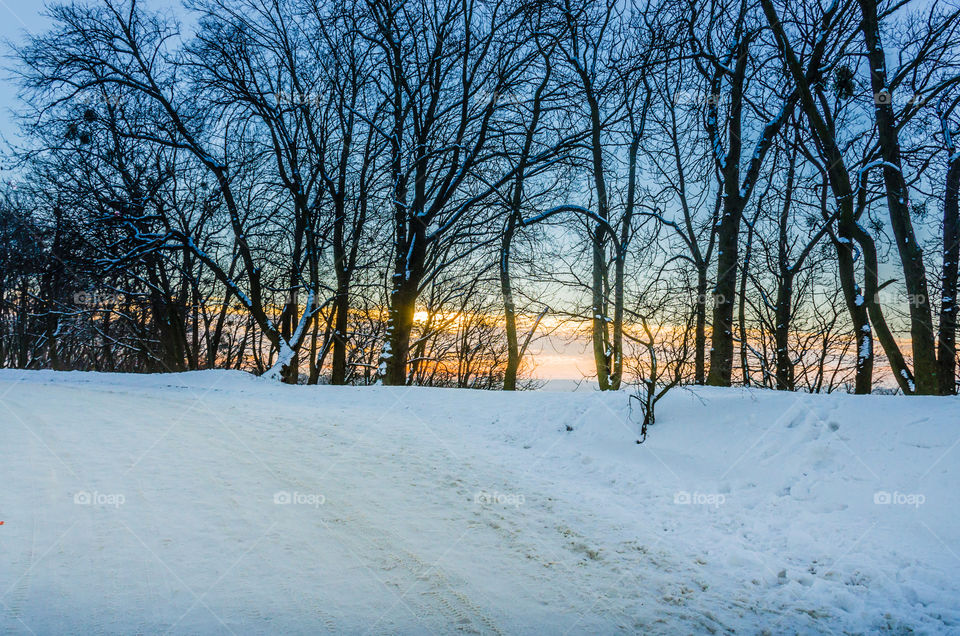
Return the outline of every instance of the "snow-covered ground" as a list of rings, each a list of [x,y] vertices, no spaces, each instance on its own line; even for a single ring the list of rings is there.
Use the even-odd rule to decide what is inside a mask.
[[[288,387],[232,371],[149,376],[0,371],[0,632],[47,634],[152,633],[502,633],[559,634],[739,632],[743,633],[960,632],[960,447],[960,400],[951,398],[815,396],[744,390],[677,389],[665,399],[647,443],[638,446],[626,394],[539,392],[512,394],[427,389]]]

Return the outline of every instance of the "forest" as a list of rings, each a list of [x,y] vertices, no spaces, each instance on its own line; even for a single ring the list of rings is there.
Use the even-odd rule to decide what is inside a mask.
[[[643,385],[651,399],[675,384],[751,385],[786,391],[943,395],[956,393],[957,282],[960,251],[960,6],[907,0],[338,0],[190,0],[179,10],[140,0],[101,0],[48,6],[51,29],[16,42],[8,66],[21,89],[16,121],[22,140],[6,147],[0,199],[0,366],[24,369],[166,372],[240,368],[287,383],[419,385],[512,390],[537,386],[538,354],[547,338],[582,341],[592,357],[591,379],[601,391]]]

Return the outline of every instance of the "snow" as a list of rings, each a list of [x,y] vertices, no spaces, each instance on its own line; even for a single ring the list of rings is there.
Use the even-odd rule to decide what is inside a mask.
[[[915,386],[914,382],[910,379],[909,375],[905,369],[901,369],[900,374],[906,381],[911,392],[915,391]]]
[[[646,443],[638,446],[626,392],[488,392],[396,387],[289,387],[235,371],[142,375],[1,371],[0,387],[0,633],[495,633],[560,634],[739,632],[743,633],[956,632],[960,629],[960,530],[957,523],[960,430],[957,398],[794,394],[742,389],[674,389],[662,402]]]
[[[264,374],[265,379],[271,381],[279,381],[283,378],[284,368],[288,366],[296,354],[296,353],[284,339],[280,337],[279,350],[276,361]]]

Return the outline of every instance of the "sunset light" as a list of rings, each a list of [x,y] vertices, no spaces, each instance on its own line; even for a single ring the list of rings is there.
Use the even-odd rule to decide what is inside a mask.
[[[1,0],[6,72],[0,81],[0,499],[0,634],[285,635],[960,634],[960,414],[957,341],[960,288],[960,0]]]

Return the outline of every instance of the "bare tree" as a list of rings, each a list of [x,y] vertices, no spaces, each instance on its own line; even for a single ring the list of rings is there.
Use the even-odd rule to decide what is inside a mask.
[[[759,47],[761,32],[750,3],[744,2],[723,4],[713,1],[703,11],[694,3],[690,3],[689,40],[697,67],[709,83],[710,95],[705,123],[722,192],[722,206],[717,232],[717,275],[714,293],[711,354],[708,384],[722,386],[731,385],[734,348],[733,321],[734,300],[737,288],[740,232],[744,211],[756,186],[761,168],[778,132],[787,121],[797,101],[797,92],[776,84],[764,86],[750,79],[760,75],[766,60],[752,50]],[[749,129],[749,114],[759,129],[753,150],[747,158],[743,156],[744,137]],[[750,93],[753,85],[766,93],[767,99],[752,99]],[[776,104],[774,109],[762,109],[755,105],[765,103]],[[721,102],[725,86],[730,98]]]

